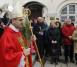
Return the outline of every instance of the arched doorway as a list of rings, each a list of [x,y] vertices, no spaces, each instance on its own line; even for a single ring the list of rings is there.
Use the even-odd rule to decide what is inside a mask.
[[[31,19],[38,18],[36,17],[42,16],[42,10],[44,6],[45,5],[40,4],[42,3],[31,1],[33,2],[30,2],[24,5],[23,7],[25,8],[29,8],[31,11],[31,17],[30,15]]]

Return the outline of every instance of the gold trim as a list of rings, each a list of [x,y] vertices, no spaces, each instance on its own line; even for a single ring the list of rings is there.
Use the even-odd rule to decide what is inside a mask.
[[[31,14],[31,13],[30,9],[26,8],[24,8],[23,11],[23,15],[26,16],[30,16]]]

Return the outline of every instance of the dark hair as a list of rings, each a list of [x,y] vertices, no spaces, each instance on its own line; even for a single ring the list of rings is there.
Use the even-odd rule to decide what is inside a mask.
[[[73,25],[74,27],[74,23],[70,23]]]
[[[6,12],[3,17],[2,19],[1,17],[2,22],[6,25],[8,24],[9,20],[8,16],[7,18],[8,13]]]
[[[61,23],[58,21],[55,22],[56,26],[58,22],[59,25],[59,29],[61,27]]]

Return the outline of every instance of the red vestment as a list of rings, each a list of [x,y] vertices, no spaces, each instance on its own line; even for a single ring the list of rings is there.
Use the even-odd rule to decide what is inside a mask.
[[[20,32],[16,32],[10,28],[9,27],[5,29],[3,34],[1,38],[0,39],[0,67],[18,67],[18,65],[20,62],[21,57],[23,53],[22,45],[19,43],[18,38],[18,37],[23,36],[19,34],[22,34]]]

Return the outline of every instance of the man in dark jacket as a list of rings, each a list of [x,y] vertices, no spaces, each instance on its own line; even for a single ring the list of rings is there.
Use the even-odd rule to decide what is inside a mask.
[[[45,51],[44,44],[44,32],[47,28],[48,27],[47,24],[45,24],[42,17],[38,17],[37,19],[37,23],[33,26],[33,32],[35,35],[37,39],[36,40],[37,46],[42,60],[44,57],[44,49]]]

